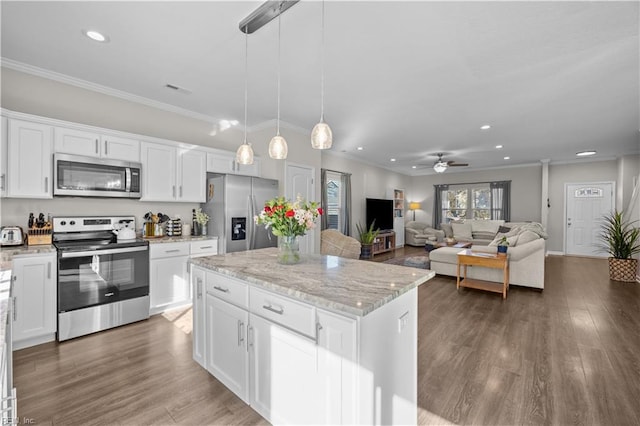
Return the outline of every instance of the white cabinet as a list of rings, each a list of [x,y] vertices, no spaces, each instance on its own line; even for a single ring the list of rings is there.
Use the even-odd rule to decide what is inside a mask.
[[[189,255],[189,242],[178,242],[176,243],[160,243],[151,245],[149,257],[150,261],[150,287],[149,291],[150,297],[150,314],[156,314],[171,308],[180,306],[191,302],[191,295],[187,267]]]
[[[146,142],[141,143],[141,160],[143,168],[143,190],[142,201],[167,201],[200,202],[205,202],[206,168],[206,155],[203,151],[178,148],[173,146]]]
[[[1,117],[0,134],[0,197],[6,197],[7,193],[7,166],[8,144],[8,119],[5,117]]]
[[[254,161],[253,164],[245,165],[237,163],[235,157],[232,153],[227,154],[221,153],[207,153],[206,159],[207,163],[207,172],[226,174],[236,174],[260,177],[260,160],[254,157]]]
[[[14,349],[19,349],[48,341],[54,340],[57,327],[57,291],[56,287],[57,263],[55,254],[48,254],[14,258],[12,263],[13,279],[13,335]]]
[[[207,370],[244,401],[249,403],[248,390],[248,373],[247,326],[249,322],[249,315],[247,311],[231,304],[207,292],[206,297],[206,325],[207,329],[206,364]]]
[[[139,141],[112,135],[101,134],[80,130],[60,127],[56,127],[54,131],[54,148],[55,152],[59,152],[86,156],[90,156],[133,161],[140,161],[140,145]]]
[[[217,254],[217,238],[188,242],[171,242],[151,243],[149,251],[150,277],[150,314],[155,314],[192,303],[192,287],[196,292],[195,283],[190,283],[188,268],[188,261],[190,257],[213,255]]]
[[[9,197],[24,198],[52,198],[52,127],[47,125],[19,120],[9,119],[8,146],[8,175],[7,180]]]
[[[395,247],[400,247],[404,246],[405,232],[405,193],[403,189],[388,189],[387,193],[387,197],[393,199],[393,215],[394,219],[393,221],[394,229],[393,229],[396,235]]]
[[[192,330],[193,358],[199,364],[204,367],[205,365],[205,322],[205,270],[196,267],[191,270],[191,282],[193,291],[192,314],[193,323]]]

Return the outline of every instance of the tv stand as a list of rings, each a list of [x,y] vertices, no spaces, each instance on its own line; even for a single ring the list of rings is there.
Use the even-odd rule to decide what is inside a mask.
[[[374,255],[390,251],[395,249],[396,242],[395,244],[396,235],[394,231],[390,230],[380,232],[374,241],[372,249],[372,255]]]

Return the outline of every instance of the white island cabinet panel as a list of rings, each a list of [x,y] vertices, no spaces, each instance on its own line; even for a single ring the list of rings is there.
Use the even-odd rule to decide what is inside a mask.
[[[192,307],[193,325],[192,329],[193,359],[204,368],[205,364],[205,342],[206,340],[204,335],[205,331],[206,306],[205,297],[205,271],[200,268],[193,268],[191,272],[191,282],[193,290],[193,300]]]
[[[192,259],[194,273],[201,277],[201,267],[206,271],[207,317],[204,334],[209,371],[246,402],[244,358],[239,354],[245,339],[248,346],[248,403],[271,423],[282,424],[416,424],[417,417],[417,286],[434,276],[434,272],[410,268],[400,268],[348,259],[311,254],[301,264],[284,266],[276,263],[277,249],[262,249],[253,251]],[[194,328],[202,321],[194,317]],[[366,272],[368,280],[360,279]],[[244,289],[248,288],[248,302]]]
[[[8,148],[8,196],[18,198],[52,198],[52,158],[53,132],[51,126],[19,120],[9,119]]]

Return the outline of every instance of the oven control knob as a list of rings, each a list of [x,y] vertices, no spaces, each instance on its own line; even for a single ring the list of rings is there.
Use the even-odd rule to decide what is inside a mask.
[[[70,220],[70,225],[72,226],[76,224],[76,222],[72,220],[71,222]]]
[[[66,225],[66,221],[62,221],[59,223],[63,226]]]

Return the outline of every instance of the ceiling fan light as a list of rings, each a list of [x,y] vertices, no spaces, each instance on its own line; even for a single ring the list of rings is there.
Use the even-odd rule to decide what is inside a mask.
[[[311,138],[312,148],[317,149],[330,149],[332,146],[333,137],[332,135],[332,131],[329,125],[323,121],[321,121],[315,125],[312,131]]]
[[[446,162],[442,161],[437,161],[439,162],[436,162],[433,168],[435,172],[440,173],[442,173],[446,171],[448,167],[448,165]]]
[[[269,144],[269,156],[273,159],[287,159],[288,149],[287,143],[284,137],[283,137],[278,134],[272,138]]]
[[[240,145],[236,153],[236,162],[239,164],[248,165],[253,164],[254,159],[254,155],[253,150],[250,144],[245,141],[244,143]]]

